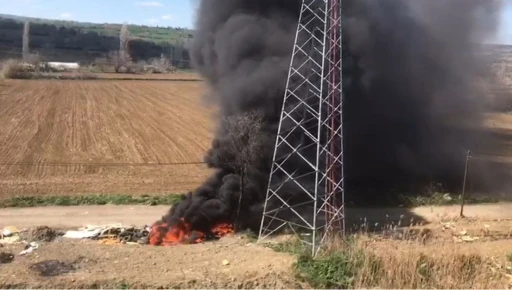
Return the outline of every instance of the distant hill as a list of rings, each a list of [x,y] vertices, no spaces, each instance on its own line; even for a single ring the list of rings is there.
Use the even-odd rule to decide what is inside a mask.
[[[47,19],[19,16],[0,13],[0,18],[16,20],[16,21],[21,22],[30,21],[31,23],[55,25],[56,26],[77,29],[84,32],[94,32],[104,36],[118,36],[120,28],[122,24],[113,24],[105,23],[101,24],[95,23]],[[128,25],[131,35],[137,38],[158,43],[178,43],[182,40],[192,38],[193,31],[185,28],[164,27],[139,25]]]
[[[30,21],[30,50],[43,56],[52,61],[70,61],[89,62],[99,57],[103,57],[110,51],[118,49],[121,24],[104,24],[59,20],[55,20],[0,14],[0,59],[21,57],[23,22]],[[130,44],[130,54],[135,61],[159,57],[163,54],[172,59],[176,67],[190,68],[190,59],[188,51],[188,44],[193,36],[193,30],[184,28],[158,27],[139,25],[129,25],[130,35],[134,38]],[[494,63],[512,63],[512,46],[485,44],[482,48],[482,53],[490,57]]]
[[[23,24],[26,20],[30,22],[30,49],[33,53],[37,52],[41,55],[55,61],[78,61],[87,62],[99,57],[105,56],[109,51],[118,49],[119,43],[118,36],[122,24],[102,24],[71,21],[55,20],[0,14],[0,59],[12,58],[21,55]],[[145,60],[158,57],[162,54],[175,60],[178,66],[189,67],[188,44],[192,37],[193,31],[185,28],[157,27],[134,25],[128,25],[130,34],[133,39],[130,43],[130,52],[134,60]]]

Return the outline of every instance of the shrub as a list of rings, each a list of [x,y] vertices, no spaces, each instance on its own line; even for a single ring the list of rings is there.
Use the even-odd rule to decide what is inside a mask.
[[[10,79],[27,79],[32,78],[32,72],[34,72],[35,68],[33,65],[22,62],[18,60],[11,59],[6,61],[2,64],[2,69],[1,74],[3,78]]]
[[[300,255],[294,268],[300,273],[299,277],[310,283],[314,288],[324,288],[331,289],[335,288],[340,289],[344,289],[351,288],[355,279],[356,269],[354,262],[345,252],[339,252],[339,253],[322,258],[314,259],[309,255]]]
[[[125,65],[126,73],[135,74],[143,73],[144,71],[144,65],[140,63],[132,62],[129,63]]]
[[[93,63],[93,66],[99,70],[99,71],[104,72],[108,72],[110,69],[109,60],[106,58],[96,58]]]

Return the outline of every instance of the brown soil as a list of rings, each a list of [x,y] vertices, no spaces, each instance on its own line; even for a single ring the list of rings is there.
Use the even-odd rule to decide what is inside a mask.
[[[0,96],[0,155],[0,198],[24,195],[58,195],[108,193],[147,194],[182,193],[193,189],[209,175],[209,170],[201,164],[205,151],[209,148],[213,129],[210,111],[202,106],[200,97],[205,88],[202,82],[111,81],[9,81],[4,82]]]
[[[142,194],[183,193],[196,188],[212,172],[201,163],[210,144],[215,125],[209,109],[202,103],[201,96],[206,88],[205,82],[167,81],[120,81],[114,80],[70,81],[48,80],[6,80],[1,82],[0,107],[0,164],[0,199],[16,196],[105,194]],[[497,137],[498,145],[487,148],[473,148],[475,157],[470,166],[470,180],[474,170],[488,172],[490,183],[508,183],[508,188],[512,188],[512,149],[510,139],[512,135],[512,119],[510,114],[486,114],[485,129]],[[178,78],[197,78],[192,72],[149,76],[157,79],[171,76]],[[105,77],[118,77],[118,74],[105,74]],[[504,169],[496,173],[495,168]]]
[[[43,244],[34,252],[26,256],[17,256],[13,262],[2,266],[2,276],[0,288],[24,288],[28,287],[47,288],[90,288],[107,287],[118,288],[123,286],[151,288],[165,287],[206,288],[296,288],[291,269],[294,258],[287,254],[277,253],[270,249],[258,246],[238,237],[228,237],[219,241],[198,245],[187,245],[171,247],[160,247],[117,245],[111,246],[101,245],[94,241],[58,241]],[[76,264],[77,271],[54,277],[42,277],[30,269],[31,265],[46,260],[56,260],[68,264]],[[22,250],[22,245],[4,247],[2,251],[10,251],[16,253]],[[223,260],[228,260],[229,265],[224,265]]]

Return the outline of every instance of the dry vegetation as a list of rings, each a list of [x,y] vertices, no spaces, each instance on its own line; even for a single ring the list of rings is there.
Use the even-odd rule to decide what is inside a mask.
[[[29,55],[30,61],[24,61],[16,59],[8,59],[0,63],[0,79],[47,79],[54,80],[58,79],[63,80],[95,80],[99,79],[118,80],[172,80],[195,81],[201,81],[201,79],[196,73],[188,72],[178,72],[173,69],[169,69],[165,66],[159,66],[139,64],[132,64],[122,73],[117,73],[112,70],[101,68],[96,65],[83,66],[76,70],[58,70],[50,66],[35,55]]]
[[[84,194],[99,193],[137,193],[152,194],[177,192],[182,193],[195,187],[207,176],[208,170],[202,165],[181,163],[201,162],[204,154],[210,143],[212,128],[209,111],[201,105],[200,96],[203,91],[203,82],[89,81],[32,81],[8,80],[3,82],[0,98],[0,153],[0,198],[24,195]],[[165,163],[165,166],[125,166],[133,163]]]
[[[33,72],[30,66],[25,65],[22,61],[12,59],[4,61],[1,65],[0,78],[7,79],[28,79],[32,77]]]
[[[500,289],[512,287],[512,261],[507,257],[512,251],[512,221],[469,220],[443,220],[439,219],[426,226],[413,226],[402,228],[396,225],[388,225],[383,232],[376,233],[362,231],[344,241],[330,241],[316,259],[312,259],[298,243],[293,240],[271,246],[276,250],[295,254],[299,257],[294,267],[298,277],[312,286],[320,288],[346,288],[423,289]]]

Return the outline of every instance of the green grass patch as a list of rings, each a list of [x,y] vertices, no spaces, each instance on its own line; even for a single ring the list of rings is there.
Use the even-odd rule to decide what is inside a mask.
[[[9,198],[11,199],[0,200],[0,208],[10,208],[45,206],[70,206],[93,205],[106,205],[108,204],[117,205],[174,205],[182,199],[183,194],[171,194],[155,196],[146,195],[134,196],[123,194],[114,194],[110,195],[94,195],[72,196],[41,196],[19,197]]]
[[[130,283],[124,281],[122,282],[121,282],[114,288],[119,289],[132,289],[132,286],[131,288]]]
[[[277,244],[270,244],[269,247],[278,252],[285,252],[297,256],[297,260],[293,267],[296,278],[307,283],[312,287],[320,289],[345,289],[354,287],[354,283],[359,272],[364,266],[368,269],[368,263],[371,262],[371,270],[373,276],[377,276],[383,270],[382,263],[374,254],[368,254],[361,250],[356,249],[355,245],[353,240],[349,239],[343,242],[343,247],[321,251],[315,258],[311,256],[311,248],[302,244],[298,239],[292,240]]]
[[[507,255],[507,260],[512,263],[512,253],[511,253]]]
[[[353,287],[353,283],[357,273],[358,265],[357,261],[344,252],[337,252],[323,257],[314,259],[309,254],[300,255],[294,267],[297,277],[304,281],[308,282],[313,288],[332,289],[345,289]]]

